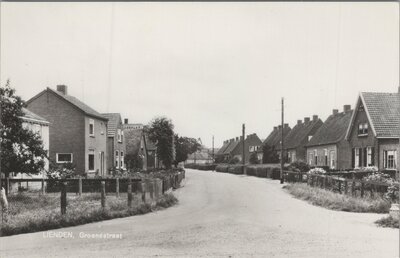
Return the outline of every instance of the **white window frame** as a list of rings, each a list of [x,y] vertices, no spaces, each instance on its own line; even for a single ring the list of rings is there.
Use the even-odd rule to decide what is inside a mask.
[[[73,161],[73,153],[56,153],[56,163],[72,163]],[[59,156],[60,154],[65,155],[69,154],[71,157],[71,161],[59,161]]]
[[[95,160],[95,151],[93,150],[89,150],[87,158],[88,158],[88,171],[90,172],[94,172],[96,171]],[[91,156],[93,156],[93,168],[91,171],[90,166],[90,161],[89,156],[93,155]]]
[[[383,155],[384,153],[384,168],[387,169],[396,169],[397,167],[397,150],[384,150]],[[392,157],[391,161],[393,162],[389,167],[389,157]]]
[[[362,149],[358,148],[355,148],[354,161],[354,168],[359,168],[360,158],[360,150]]]
[[[315,164],[313,165],[317,166],[318,164],[318,152],[316,148],[314,151],[314,162]]]
[[[308,162],[311,167],[314,160],[314,152],[312,151],[308,153],[310,154],[308,155],[309,157],[309,162]]]
[[[324,162],[325,166],[329,166],[329,162],[328,149],[324,149]]]
[[[94,138],[95,132],[94,119],[89,119],[89,136],[93,136]],[[91,125],[92,127],[92,133],[91,130]]]
[[[100,125],[101,130],[100,134],[101,132],[101,135],[104,135],[104,124],[102,121]]]
[[[119,156],[119,152],[117,149],[115,152],[115,163],[113,164],[116,164],[116,168],[119,169],[120,168],[119,164],[120,166]]]
[[[367,166],[372,166],[372,147],[368,146],[367,149],[367,158],[366,156],[367,160]]]
[[[122,151],[120,151],[120,168],[123,169],[124,167],[124,152]]]
[[[330,168],[335,169],[336,169],[336,152],[335,150],[331,150],[330,153],[330,161],[329,159]]]
[[[117,129],[117,139],[120,144],[122,142],[121,135],[121,129]]]

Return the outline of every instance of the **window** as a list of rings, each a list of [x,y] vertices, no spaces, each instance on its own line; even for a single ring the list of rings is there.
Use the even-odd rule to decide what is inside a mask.
[[[360,148],[355,148],[355,157],[354,162],[355,160],[354,164],[354,168],[358,168],[360,165],[360,160],[361,162],[360,157]]]
[[[312,166],[313,158],[313,152],[309,152],[309,157],[308,162],[309,160],[309,165]]]
[[[358,129],[358,134],[359,136],[363,136],[368,134],[368,123],[360,123]]]
[[[117,136],[118,142],[122,142],[121,131],[121,129],[118,129],[117,132]]]
[[[117,150],[115,154],[115,167],[118,168],[119,168],[119,151]]]
[[[291,161],[294,162],[296,161],[296,152],[293,152],[291,156]]]
[[[69,163],[73,162],[73,157],[72,153],[57,153],[56,156],[56,162],[59,163]]]
[[[124,134],[123,130],[122,132],[121,130],[121,144],[123,142]]]
[[[318,163],[318,155],[317,150],[314,150],[314,165],[316,166]]]
[[[373,147],[367,147],[367,166],[372,166],[374,165],[373,158]]]
[[[326,149],[324,149],[324,159],[325,157],[324,164],[326,166],[328,166],[328,150]]]
[[[35,127],[35,133],[39,135],[41,138],[42,135],[41,126],[36,124]]]
[[[308,137],[308,141],[310,141],[312,137],[312,135],[309,135]]]
[[[90,136],[94,136],[94,121],[93,119],[89,119],[89,134]]]
[[[88,156],[88,169],[91,173],[92,172],[95,170],[95,158],[94,151],[92,150],[90,150]]]
[[[333,151],[330,151],[330,168],[335,169],[336,165],[335,157],[336,155],[335,151],[331,150]]]
[[[397,161],[396,159],[397,155],[397,151],[395,150],[387,150],[383,152],[384,156],[384,168],[389,169],[396,169],[397,165]]]
[[[124,168],[124,152],[121,151],[120,162],[120,167],[123,168]]]
[[[104,125],[101,121],[100,128],[101,126],[101,132],[100,132],[102,136],[104,133]]]

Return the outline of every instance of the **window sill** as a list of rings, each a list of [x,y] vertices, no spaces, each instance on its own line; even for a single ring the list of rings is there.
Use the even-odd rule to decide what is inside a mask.
[[[95,138],[95,135],[89,135],[89,137]]]
[[[364,134],[358,134],[358,137],[364,137],[368,136],[368,133]]]

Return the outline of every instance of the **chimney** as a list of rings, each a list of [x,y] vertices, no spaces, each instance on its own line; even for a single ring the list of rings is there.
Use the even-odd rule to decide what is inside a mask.
[[[297,120],[297,125],[298,125],[302,124],[302,120]]]
[[[334,115],[338,114],[338,109],[333,109],[332,114]]]
[[[128,124],[128,119],[126,117],[124,120],[124,124]]]
[[[63,94],[63,95],[67,95],[67,86],[65,85],[57,85],[57,91]]]
[[[273,130],[274,129],[275,132],[278,128],[277,127],[277,126],[274,126]]]
[[[280,129],[283,127],[280,125],[277,127]]]
[[[400,85],[398,88],[398,93],[400,93]]]
[[[284,126],[284,128],[288,128],[289,127],[288,123],[285,123]]]
[[[236,141],[239,141],[239,137],[236,137]]]
[[[304,119],[304,123],[306,123],[310,122],[310,117],[305,117]]]
[[[318,115],[313,115],[313,121],[317,121],[318,119]]]
[[[343,108],[343,112],[347,113],[348,112],[351,110],[351,105],[344,105]]]

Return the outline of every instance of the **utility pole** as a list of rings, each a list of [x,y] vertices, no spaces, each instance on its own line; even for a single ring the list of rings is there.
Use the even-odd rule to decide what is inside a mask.
[[[242,129],[242,152],[243,150],[242,156],[243,172],[244,175],[245,173],[245,125],[243,122]]]
[[[214,134],[212,137],[212,155],[213,163],[215,159],[214,158]]]
[[[281,105],[281,157],[280,162],[281,168],[280,179],[280,183],[283,184],[284,182],[284,177],[283,173],[284,165],[284,129],[283,131],[284,125],[284,99],[282,96]]]

